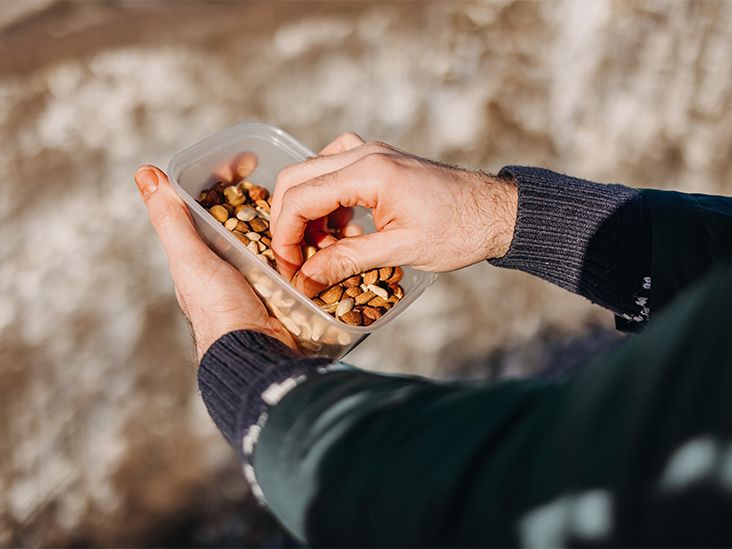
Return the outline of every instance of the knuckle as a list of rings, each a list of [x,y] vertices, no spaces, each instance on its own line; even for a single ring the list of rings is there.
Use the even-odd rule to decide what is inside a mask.
[[[350,143],[363,142],[360,136],[354,132],[348,131],[341,134],[338,138],[338,140],[346,143]]]
[[[382,141],[372,141],[368,143],[369,147],[377,151],[384,151],[389,152],[393,151],[393,147],[390,145]]]
[[[381,151],[375,151],[367,154],[364,158],[364,162],[371,166],[386,166],[390,161],[390,155]]]
[[[336,276],[343,277],[358,273],[361,271],[356,252],[349,246],[344,244],[332,246],[332,256],[329,260],[330,268]]]
[[[290,165],[283,168],[278,174],[276,178],[276,188],[283,188],[287,186],[288,182],[292,180],[293,170],[294,172],[294,166]]]

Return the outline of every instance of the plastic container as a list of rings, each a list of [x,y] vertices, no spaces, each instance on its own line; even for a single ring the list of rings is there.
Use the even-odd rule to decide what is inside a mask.
[[[369,327],[348,325],[327,314],[274,270],[260,260],[194,200],[209,183],[214,170],[240,153],[247,151],[255,153],[259,161],[256,169],[247,179],[273,192],[278,172],[285,166],[299,162],[314,154],[282,130],[264,123],[243,122],[215,134],[176,154],[169,164],[168,173],[174,187],[186,203],[202,238],[214,251],[238,269],[246,278],[271,312],[293,334],[302,350],[308,354],[340,358],[370,334],[386,325],[417,299],[435,279],[437,275],[405,267],[401,284],[405,292],[404,298]],[[370,213],[362,208],[357,208],[353,220],[367,232],[375,231]]]

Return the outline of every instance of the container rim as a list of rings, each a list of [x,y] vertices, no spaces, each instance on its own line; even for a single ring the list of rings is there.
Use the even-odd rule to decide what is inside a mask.
[[[272,143],[281,148],[284,144],[289,152],[302,157],[302,161],[316,154],[300,143],[287,132],[278,127],[258,121],[241,121],[200,140],[175,154],[168,163],[167,172],[173,186],[189,208],[193,210],[231,244],[251,257],[262,268],[279,287],[316,314],[326,322],[340,329],[345,329],[353,333],[367,335],[388,324],[415,301],[402,300],[380,318],[368,326],[353,326],[338,320],[321,309],[312,300],[285,280],[279,272],[257,259],[256,255],[239,241],[219,223],[212,223],[210,214],[177,182],[177,173],[189,165],[206,156],[212,149],[225,144],[228,137],[241,137],[243,131],[250,135],[257,130],[274,133],[283,141]],[[432,285],[438,277],[435,272],[421,271],[426,277],[423,292]],[[366,215],[371,216],[371,212],[367,211]],[[388,314],[391,310],[395,314]],[[266,136],[256,135],[261,138]]]

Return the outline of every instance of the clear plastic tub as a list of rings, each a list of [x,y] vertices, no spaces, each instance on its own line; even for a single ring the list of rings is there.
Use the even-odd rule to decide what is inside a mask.
[[[199,232],[206,243],[244,275],[270,311],[293,335],[304,352],[313,355],[341,358],[372,332],[381,328],[395,318],[424,292],[436,278],[435,274],[403,267],[404,275],[401,283],[405,293],[404,298],[368,327],[348,325],[327,314],[274,270],[260,260],[207,212],[195,199],[203,189],[210,185],[213,171],[242,152],[249,151],[257,154],[259,162],[256,169],[247,179],[272,191],[279,171],[286,166],[301,161],[314,154],[282,130],[264,123],[243,122],[215,134],[176,154],[169,164],[168,173],[174,187],[188,206]],[[362,208],[356,208],[353,221],[371,233],[374,229],[370,213]]]

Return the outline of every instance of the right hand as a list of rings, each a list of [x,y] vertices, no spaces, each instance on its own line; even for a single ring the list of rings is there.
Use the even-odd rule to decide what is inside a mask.
[[[294,284],[309,296],[349,276],[374,268],[385,266],[409,265],[417,269],[440,272],[458,269],[486,259],[501,257],[507,252],[513,237],[517,207],[517,192],[515,183],[502,178],[443,165],[411,155],[379,142],[366,143],[352,132],[335,139],[319,156],[286,168],[278,176],[271,213],[272,245],[280,271],[289,280],[299,270]],[[308,224],[357,205],[372,209],[376,233],[343,238],[324,247],[303,263],[301,244]]]

